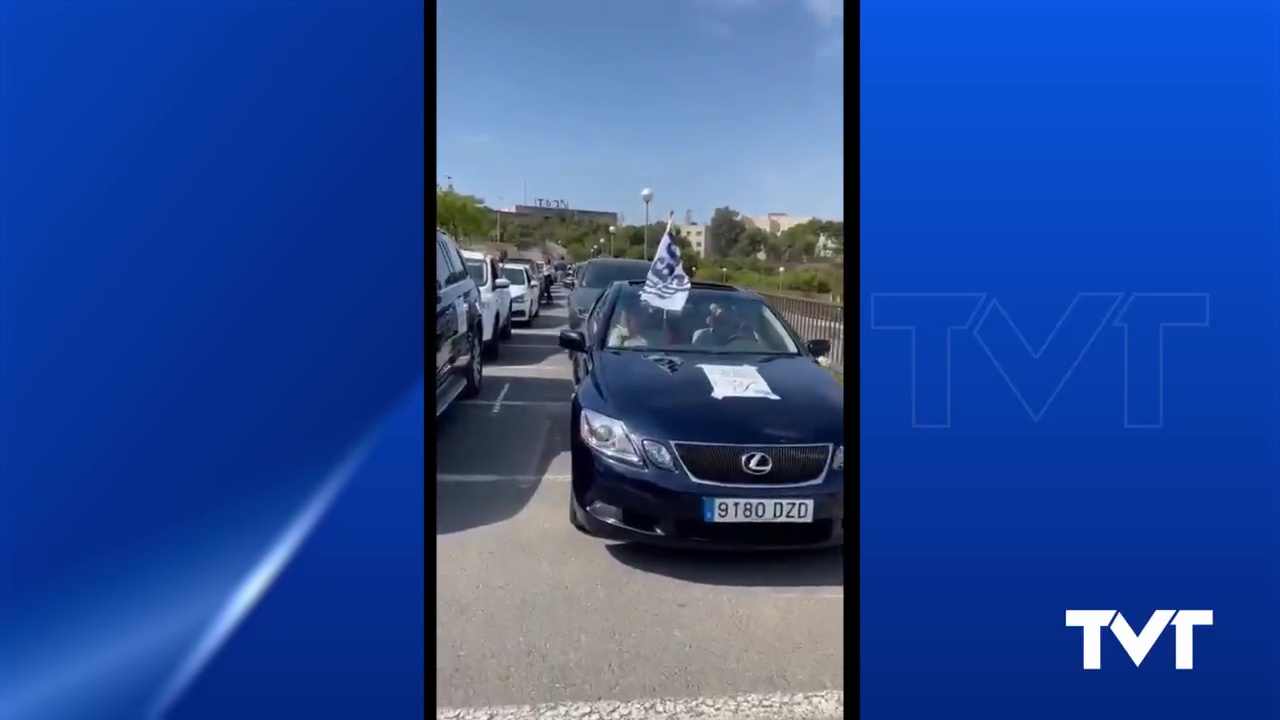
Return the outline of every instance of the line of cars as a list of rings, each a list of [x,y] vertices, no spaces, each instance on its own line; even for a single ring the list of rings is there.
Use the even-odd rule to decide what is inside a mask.
[[[679,310],[663,309],[642,298],[649,262],[599,257],[565,271],[570,288],[568,326],[560,331],[558,341],[571,359],[575,389],[569,412],[571,469],[568,515],[570,524],[583,533],[605,540],[719,549],[791,549],[844,545],[844,389],[818,362],[831,351],[829,339],[803,339],[755,293],[727,285],[694,281]],[[443,294],[437,277],[438,328],[457,329],[450,361],[438,369],[437,413],[442,412],[441,398],[479,392],[484,307],[451,325],[448,304],[455,291],[447,285]],[[539,266],[530,261],[499,266],[503,272],[518,266],[535,297]],[[536,313],[537,301],[524,300],[528,318]],[[446,255],[452,241],[438,236],[438,245]],[[520,319],[513,301],[512,319]]]
[[[437,346],[436,415],[442,414],[453,401],[478,395],[483,385],[483,362],[498,358],[502,341],[511,339],[513,323],[529,323],[538,316],[544,301],[544,264],[533,260],[509,259],[504,263],[493,255],[461,249],[447,233],[436,230],[436,334]]]

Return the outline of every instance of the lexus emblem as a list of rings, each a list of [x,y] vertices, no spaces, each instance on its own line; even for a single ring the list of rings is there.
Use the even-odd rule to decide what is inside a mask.
[[[745,472],[754,475],[764,475],[770,472],[773,466],[772,460],[766,454],[758,452],[753,452],[742,455],[742,466]]]

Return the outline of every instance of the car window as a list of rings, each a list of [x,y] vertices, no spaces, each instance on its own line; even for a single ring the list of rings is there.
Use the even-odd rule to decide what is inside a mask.
[[[601,293],[596,299],[594,303],[588,312],[586,324],[589,338],[598,338],[603,330],[604,326],[604,319],[607,293]]]
[[[638,280],[645,279],[650,266],[644,262],[628,263],[615,262],[611,263],[594,262],[588,264],[580,280],[582,286],[588,288],[605,288],[617,281]]]
[[[451,266],[449,265],[444,245],[438,236],[437,241],[436,268],[437,273],[436,282],[437,291],[449,285],[449,277],[452,271]]]
[[[457,269],[457,273],[456,282],[461,282],[469,279],[469,271],[467,268],[465,259],[462,255],[460,249],[455,245],[452,247]]]
[[[677,352],[683,351],[732,355],[800,355],[799,344],[781,321],[761,299],[750,294],[694,287],[680,312],[659,309],[642,302],[639,286],[623,286],[617,293],[618,298],[604,326],[609,335],[605,346],[611,349],[643,347],[650,351]]]
[[[464,258],[465,266],[470,277],[475,281],[477,285],[482,287],[486,285],[488,276],[487,272],[488,268],[488,263],[482,259],[468,259]]]
[[[523,267],[517,266],[505,266],[502,271],[504,277],[514,286],[523,286],[528,285],[528,281],[526,273]]]
[[[441,234],[437,236],[440,249],[440,262],[438,266],[444,269],[445,284],[449,285],[457,282],[465,277],[466,270],[451,239],[446,235]]]

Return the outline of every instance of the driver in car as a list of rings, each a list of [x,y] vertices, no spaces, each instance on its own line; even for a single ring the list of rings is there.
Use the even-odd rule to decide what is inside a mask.
[[[709,346],[713,347],[726,345],[731,339],[753,336],[745,328],[732,309],[717,303],[712,303],[709,308],[709,313],[706,320],[706,327],[697,330],[693,333],[691,341],[694,346],[704,347]]]
[[[607,342],[610,347],[628,348],[633,347],[648,347],[662,344],[663,328],[664,324],[662,313],[640,305],[632,305],[620,310],[614,325],[611,329]]]

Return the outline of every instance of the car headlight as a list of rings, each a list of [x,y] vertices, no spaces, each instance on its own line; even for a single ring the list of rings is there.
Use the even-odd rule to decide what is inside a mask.
[[[640,455],[635,443],[623,422],[584,408],[580,417],[580,436],[593,449],[605,456],[616,461],[637,466],[644,466],[644,461]]]
[[[838,446],[834,452],[831,463],[831,468],[834,469],[839,470],[843,469],[844,457],[844,450],[843,446]]]

